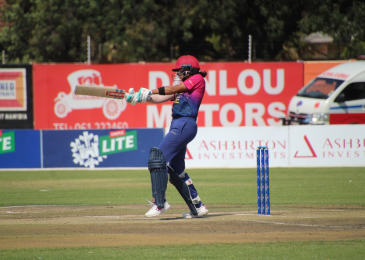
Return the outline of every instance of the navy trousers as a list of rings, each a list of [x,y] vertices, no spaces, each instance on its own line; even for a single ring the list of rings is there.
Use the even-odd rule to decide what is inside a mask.
[[[169,174],[175,174],[179,175],[184,182],[190,178],[186,172],[185,174],[185,160],[186,150],[188,143],[192,141],[195,137],[197,133],[197,124],[195,118],[185,117],[180,117],[172,120],[171,125],[169,131],[164,138],[159,146],[159,148],[163,153],[167,163],[174,169],[174,173],[168,168]],[[197,192],[193,184],[188,187],[189,188],[192,198],[196,198]]]

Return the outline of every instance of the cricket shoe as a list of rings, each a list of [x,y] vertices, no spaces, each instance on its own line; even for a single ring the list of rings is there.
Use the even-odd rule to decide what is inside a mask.
[[[152,208],[146,213],[145,214],[146,217],[154,217],[160,215],[160,214],[165,212],[166,211],[170,208],[170,204],[166,201],[164,203],[164,208],[161,209],[157,207],[157,205],[149,201],[149,202],[152,206]]]
[[[201,207],[197,208],[197,213],[198,213],[197,215],[193,215],[191,212],[187,213],[184,214],[183,217],[188,219],[200,217],[205,215],[209,212],[205,205],[201,205]]]

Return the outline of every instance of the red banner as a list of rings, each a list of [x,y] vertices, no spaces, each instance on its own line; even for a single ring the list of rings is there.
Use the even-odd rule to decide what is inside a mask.
[[[132,106],[123,100],[81,96],[77,96],[73,93],[77,84],[87,85],[111,86],[128,91],[132,86],[136,91],[141,87],[152,89],[172,84],[172,63],[149,63],[145,64],[91,65],[62,64],[64,65],[38,64],[33,65],[34,89],[35,129],[87,129],[165,127],[170,124],[172,102],[156,105],[148,103]],[[281,125],[280,117],[285,117],[290,98],[303,86],[303,63],[290,62],[286,63],[252,63],[235,62],[231,63],[201,63],[201,70],[207,71],[206,83],[206,91],[198,117],[198,126],[264,126]]]

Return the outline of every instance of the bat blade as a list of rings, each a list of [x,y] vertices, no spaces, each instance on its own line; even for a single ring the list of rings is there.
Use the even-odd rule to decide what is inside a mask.
[[[100,97],[118,99],[124,99],[126,91],[121,89],[117,89],[114,87],[93,86],[83,85],[77,85],[75,89],[75,94],[78,95],[83,95]]]

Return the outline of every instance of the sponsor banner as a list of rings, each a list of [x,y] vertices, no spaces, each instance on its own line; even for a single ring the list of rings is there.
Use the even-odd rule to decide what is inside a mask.
[[[0,130],[0,168],[41,168],[41,158],[40,131],[30,130]]]
[[[209,128],[199,128],[197,136],[188,146],[186,157],[186,166],[194,168],[227,167],[256,167],[255,151],[258,146],[266,146],[269,148],[270,166],[273,167],[320,167],[342,166],[346,167],[353,166],[365,166],[365,125],[338,125],[316,126],[301,126],[296,126],[269,127]]]
[[[197,136],[188,146],[186,156],[186,168],[256,168],[256,147],[261,146],[268,146],[270,159],[269,164],[272,167],[326,167],[341,166],[345,167],[358,166],[365,167],[365,125],[296,126],[266,127],[200,127]],[[87,129],[85,130],[46,130],[42,131],[32,130],[0,130],[0,168],[87,168],[110,167],[147,167],[150,148],[158,146],[164,135],[163,129],[108,129],[101,130]]]
[[[156,127],[160,128],[170,126],[172,102],[160,104],[139,104],[132,106],[121,100],[75,95],[74,90],[77,84],[96,86],[110,86],[120,89],[127,90],[132,87],[137,90],[141,87],[152,89],[173,84],[171,68],[175,65],[171,63],[148,63],[144,64],[87,65],[83,64],[33,64],[34,78],[35,106],[35,129],[54,129],[58,130],[71,129],[149,128]],[[282,122],[278,119],[286,116],[287,106],[291,97],[303,86],[303,63],[289,62],[265,63],[224,62],[220,63],[201,63],[201,69],[207,72],[206,83],[206,92],[199,113],[198,126],[210,127],[263,126],[279,126]]]
[[[288,127],[217,127],[213,128],[199,128],[197,136],[188,146],[186,158],[186,167],[222,167],[233,168],[256,167],[256,148],[259,146],[268,146],[270,155],[270,166],[274,167],[285,166],[289,166],[289,152]]]
[[[330,125],[326,126],[291,126],[289,131],[290,139],[290,166],[302,166],[306,167],[311,166],[365,166],[365,125]]]
[[[33,99],[32,76],[32,65],[0,65],[0,125],[2,129],[33,129]]]
[[[106,130],[71,130],[67,131],[61,130],[44,130],[42,135],[43,137],[43,168],[65,168],[69,167],[76,168],[120,167],[147,167],[150,148],[158,146],[164,135],[163,129],[126,129],[118,130],[112,129]]]

